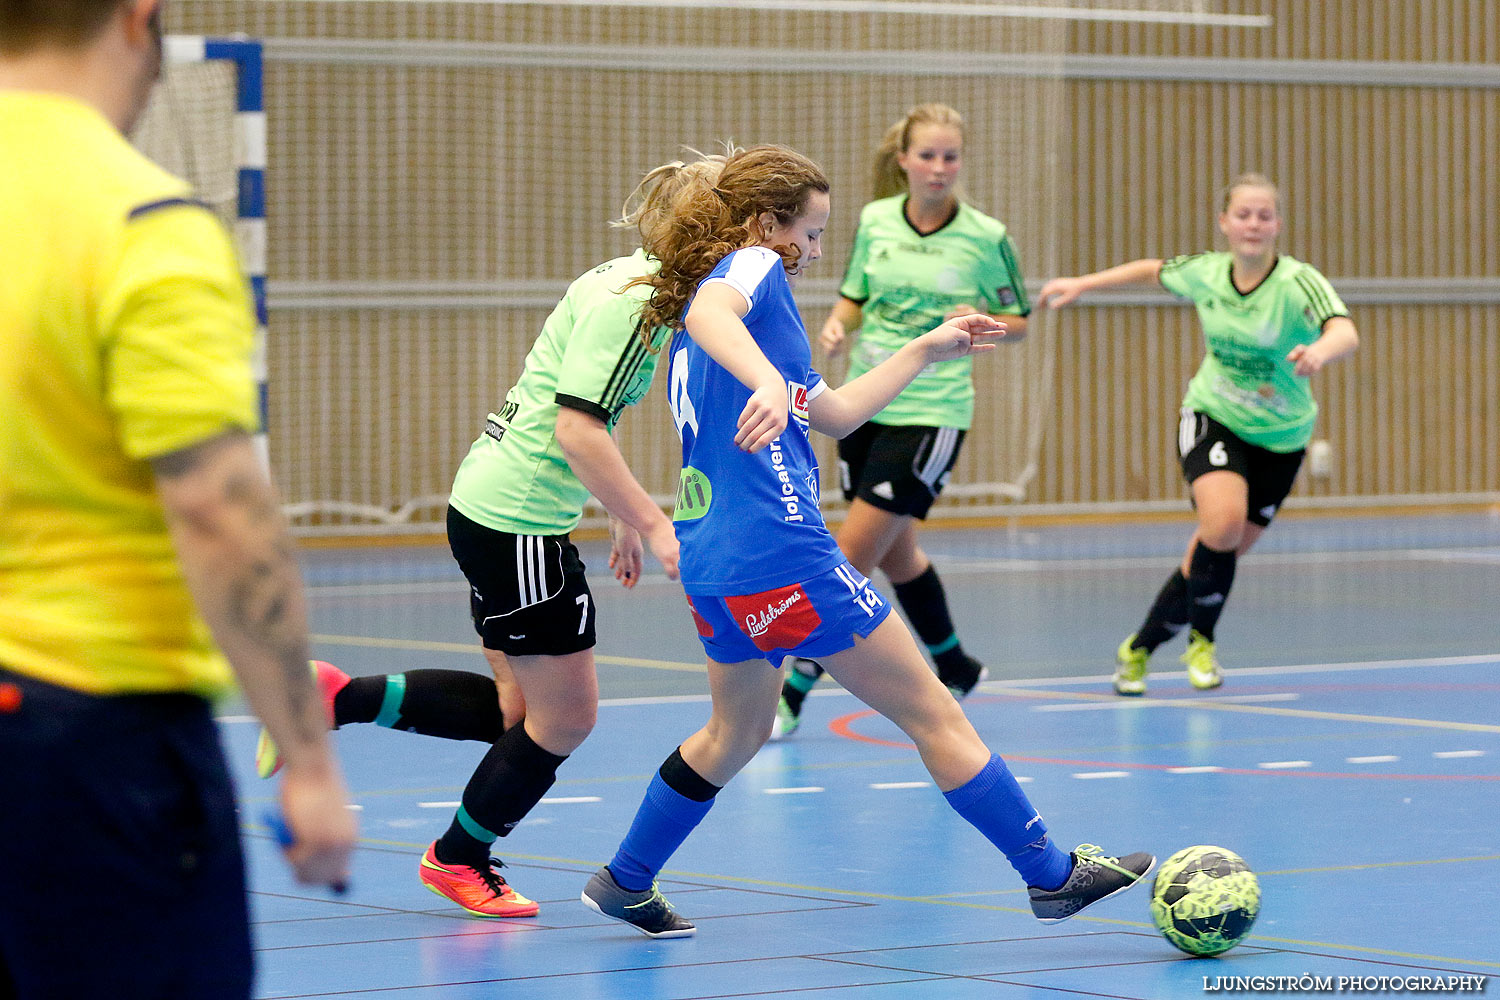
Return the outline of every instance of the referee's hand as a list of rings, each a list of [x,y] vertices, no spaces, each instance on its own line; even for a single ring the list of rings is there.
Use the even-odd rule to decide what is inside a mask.
[[[312,885],[325,885],[340,893],[348,886],[350,857],[357,835],[356,821],[348,806],[347,792],[330,752],[324,760],[305,763],[288,760],[283,772],[280,796],[287,837],[283,840],[283,851],[299,882]]]

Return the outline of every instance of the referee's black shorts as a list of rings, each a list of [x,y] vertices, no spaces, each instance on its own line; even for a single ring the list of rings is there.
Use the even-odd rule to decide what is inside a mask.
[[[251,996],[252,962],[242,855],[233,792],[208,702],[189,694],[96,697],[0,669],[0,880],[0,996],[47,1000],[106,997],[124,1000],[242,1000]]]

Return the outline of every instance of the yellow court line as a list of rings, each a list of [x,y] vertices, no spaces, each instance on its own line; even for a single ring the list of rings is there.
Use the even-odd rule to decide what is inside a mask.
[[[1500,734],[1500,725],[1494,725],[1449,721],[1330,712],[1244,704],[1202,699],[1154,699],[1148,704],[1219,711],[1336,721],[1392,725],[1458,731]],[[1039,700],[1054,700],[1121,703],[1123,708],[1136,702],[1122,703],[1118,696],[1075,692],[1042,691],[1033,689],[1007,688],[997,693],[1004,695]]]
[[[1031,909],[993,904],[973,903],[942,896],[908,896],[816,886],[670,869],[663,869],[660,874],[667,877],[708,880],[796,892],[893,902],[919,903],[960,908],[1032,915]],[[1500,969],[1500,962],[1405,952],[1366,946],[1274,937],[1256,934],[1246,940],[1252,946],[1259,941],[1372,955]],[[1395,867],[1407,864],[1431,864],[1453,862],[1500,860],[1500,856],[1471,858],[1437,859],[1425,862],[1395,862],[1337,868],[1292,870],[1260,873],[1266,875],[1365,868]],[[599,862],[592,860],[512,853],[507,853],[509,859],[546,864],[562,864],[592,869]],[[1072,918],[1080,921],[1155,931],[1153,923],[1085,915]],[[417,851],[423,850],[429,845],[402,841],[360,837],[358,843],[374,846],[395,847]],[[245,824],[252,832],[270,834],[269,830],[260,824]],[[1000,894],[1020,890],[995,890]]]
[[[472,654],[479,652],[478,642],[466,643],[341,635],[316,634],[309,636],[312,642],[356,647],[394,649],[415,651]],[[614,656],[595,654],[596,663],[664,670],[703,673],[707,671],[705,665],[652,659]]]
[[[1295,869],[1283,869],[1271,871],[1257,872],[1262,876],[1275,876],[1295,874],[1323,873],[1380,869],[1452,863],[1464,863],[1500,861],[1500,855],[1408,860],[1362,864]]]

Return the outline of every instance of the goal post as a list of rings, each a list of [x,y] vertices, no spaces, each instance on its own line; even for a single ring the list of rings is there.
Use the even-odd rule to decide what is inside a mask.
[[[160,166],[191,183],[197,196],[209,205],[232,232],[252,298],[256,320],[253,361],[261,429],[255,440],[263,461],[267,461],[268,381],[266,342],[268,327],[266,189],[267,127],[264,100],[262,43],[253,39],[174,35],[166,38],[163,73],[131,138],[136,147]]]

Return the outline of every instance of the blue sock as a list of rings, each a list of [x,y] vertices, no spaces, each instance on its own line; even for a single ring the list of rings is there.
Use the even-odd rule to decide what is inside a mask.
[[[1053,844],[1047,836],[1045,825],[1002,759],[993,754],[985,767],[969,782],[944,794],[950,805],[999,849],[1028,885],[1050,890],[1059,888],[1071,874],[1072,858]]]
[[[697,802],[670,787],[659,770],[652,780],[628,832],[608,866],[617,884],[628,891],[637,892],[649,889],[656,876],[668,859],[702,820],[713,804],[713,797]]]

